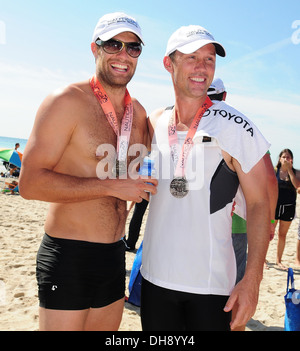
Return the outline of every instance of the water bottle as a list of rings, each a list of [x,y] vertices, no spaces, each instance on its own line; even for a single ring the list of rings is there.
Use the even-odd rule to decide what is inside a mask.
[[[149,157],[148,156],[144,158],[143,163],[138,173],[139,175],[155,177],[155,171],[154,164],[153,160]],[[152,183],[147,183],[150,184]]]

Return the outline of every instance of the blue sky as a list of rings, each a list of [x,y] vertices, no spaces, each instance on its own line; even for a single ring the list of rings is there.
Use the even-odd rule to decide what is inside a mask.
[[[144,2],[140,1],[64,0],[57,1],[23,0],[8,1],[0,0],[0,135],[13,137],[28,138],[32,127],[37,109],[45,96],[57,88],[75,82],[87,79],[94,73],[94,61],[90,49],[90,42],[94,28],[99,18],[108,12],[123,11],[135,17],[141,26],[146,45],[140,58],[136,74],[129,86],[130,93],[144,105],[148,113],[159,107],[170,105],[174,103],[173,91],[169,75],[163,68],[162,61],[169,36],[182,25],[198,24],[208,29],[226,48],[227,58],[217,58],[216,77],[222,78],[228,91],[227,102],[237,108],[254,122],[272,144],[271,151],[273,162],[277,162],[277,157],[281,149],[288,147],[294,152],[295,166],[300,169],[300,10],[300,0],[253,0],[244,3],[236,0],[216,0],[212,2],[197,0],[182,2],[166,0]]]

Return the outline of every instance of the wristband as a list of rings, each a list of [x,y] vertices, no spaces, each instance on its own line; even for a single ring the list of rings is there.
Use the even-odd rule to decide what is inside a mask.
[[[271,220],[271,223],[274,224],[275,222],[275,220]]]

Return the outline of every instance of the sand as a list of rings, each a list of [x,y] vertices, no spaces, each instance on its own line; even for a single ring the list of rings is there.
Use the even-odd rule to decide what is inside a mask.
[[[20,195],[0,194],[1,203],[0,226],[0,331],[38,331],[38,307],[37,288],[35,276],[35,263],[37,251],[44,233],[43,226],[48,207],[47,203],[24,200]],[[246,331],[279,331],[284,330],[284,316],[285,312],[284,297],[286,290],[287,273],[277,268],[275,264],[277,236],[270,244],[267,258],[270,268],[264,272],[264,277],[262,281],[258,306],[255,314],[248,324]],[[298,195],[297,210],[297,215],[289,230],[282,264],[294,268],[296,288],[300,289],[300,270],[294,267],[297,237],[297,232],[300,214],[300,198]],[[126,302],[120,331],[141,331],[139,308],[138,308]],[[126,255],[127,283],[128,288],[130,272],[135,255],[135,253],[129,251]],[[147,216],[147,211],[144,218],[139,244],[141,242]],[[3,177],[0,181],[0,189],[5,185]],[[127,223],[127,229],[132,213],[131,211]]]

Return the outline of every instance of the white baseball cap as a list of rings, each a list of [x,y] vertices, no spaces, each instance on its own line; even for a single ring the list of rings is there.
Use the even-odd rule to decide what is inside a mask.
[[[104,41],[106,41],[123,32],[131,32],[138,36],[144,45],[142,35],[141,28],[135,19],[122,12],[113,13],[107,14],[100,18],[95,28],[92,39],[92,42],[95,42],[99,38]]]
[[[210,88],[208,90],[207,95],[220,94],[226,91],[223,81],[219,78],[216,78],[211,84]]]
[[[169,55],[177,50],[184,54],[190,54],[196,51],[202,47],[208,44],[214,44],[216,48],[216,53],[220,56],[225,57],[226,53],[224,47],[220,43],[216,42],[213,36],[204,28],[200,26],[196,25],[191,25],[189,26],[185,26],[180,28],[172,34],[168,42],[165,56],[169,56]]]

